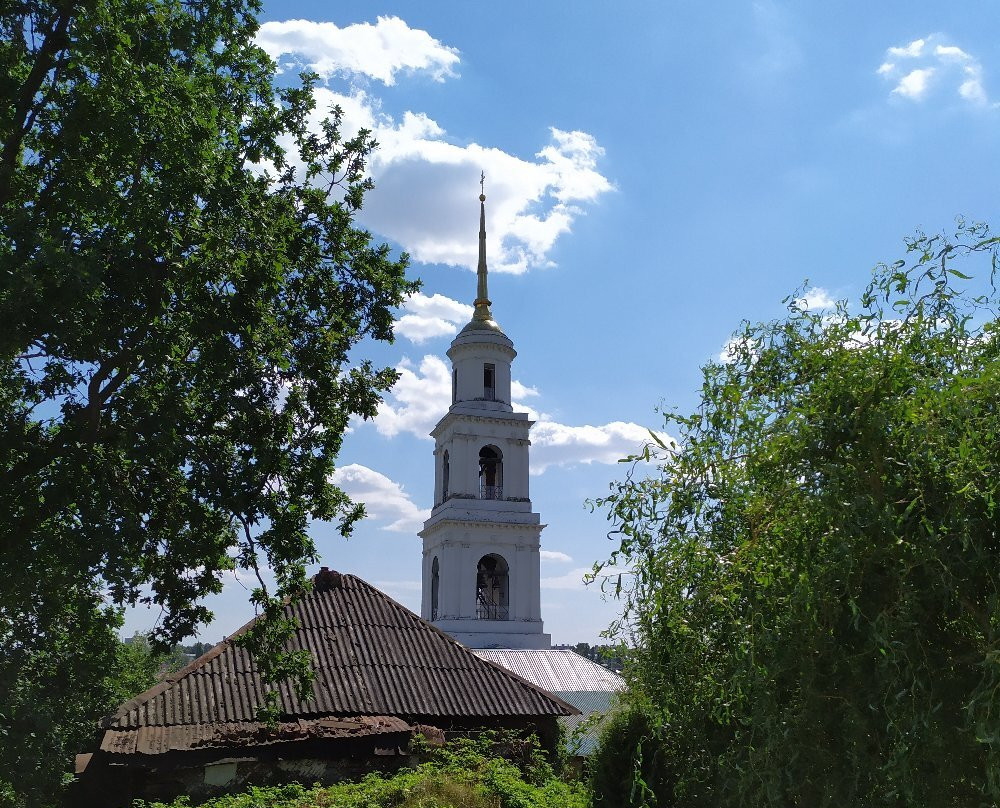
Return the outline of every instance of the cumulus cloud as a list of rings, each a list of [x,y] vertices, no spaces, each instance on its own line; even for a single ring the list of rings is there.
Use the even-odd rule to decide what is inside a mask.
[[[936,87],[948,92],[955,92],[961,99],[978,106],[984,106],[990,103],[983,84],[983,67],[979,60],[959,46],[945,42],[938,34],[914,40],[906,45],[887,48],[886,58],[877,69],[876,73],[894,84],[890,93],[914,101],[921,101]]]
[[[388,523],[382,529],[394,532],[414,533],[420,529],[423,523],[430,516],[430,509],[422,509],[417,506],[399,484],[382,474],[360,464],[350,464],[336,469],[332,476],[332,482],[343,490],[353,500],[364,504],[368,517]]]
[[[917,39],[904,46],[890,47],[887,51],[888,55],[895,57],[910,58],[914,58],[921,55],[926,44],[924,39]]]
[[[405,313],[394,324],[395,333],[419,344],[436,337],[455,335],[460,327],[472,318],[473,307],[439,294],[428,296],[418,292],[406,300],[402,306]]]
[[[584,589],[584,576],[592,572],[592,568],[588,567],[579,567],[557,576],[542,577],[540,581],[540,585],[542,589],[556,589],[560,590],[575,589]]]
[[[539,420],[531,431],[532,446],[530,473],[542,475],[550,466],[564,466],[595,463],[614,464],[626,456],[638,453],[644,444],[650,440],[650,434],[646,428],[634,423],[617,421],[598,426],[571,426],[548,420]]]
[[[922,97],[926,91],[928,81],[935,72],[934,68],[926,68],[924,69],[916,69],[903,76],[892,92],[913,99],[918,99]]]
[[[428,438],[431,430],[448,409],[451,402],[451,376],[449,368],[444,360],[434,355],[425,355],[418,366],[406,357],[395,367],[400,377],[380,407],[373,423],[379,433],[387,437],[393,437],[400,433],[409,433],[420,438]]]
[[[279,68],[307,68],[326,79],[336,75],[367,76],[388,85],[394,85],[397,73],[427,72],[437,82],[456,75],[454,71],[460,60],[458,50],[443,44],[425,31],[411,28],[399,17],[378,17],[376,23],[357,23],[341,28],[330,22],[316,22],[302,19],[267,22],[261,25],[256,37],[256,43],[279,64]]]
[[[797,300],[799,306],[807,310],[830,309],[835,307],[836,301],[825,288],[819,287],[811,287],[804,290],[803,296]]]
[[[516,401],[520,401],[526,398],[539,396],[540,394],[536,388],[527,386],[516,380],[512,380],[511,389],[512,398]]]
[[[740,338],[733,336],[728,339],[724,345],[717,358],[720,363],[729,364],[735,361],[737,357],[736,348],[740,341]]]
[[[439,81],[453,76],[460,59],[458,51],[396,17],[378,17],[376,24],[360,23],[341,28],[332,23],[297,20],[264,23],[256,40],[282,67],[307,66],[330,82],[315,91],[317,105],[310,124],[316,130],[335,104],[343,109],[343,134],[350,137],[362,128],[370,130],[380,145],[367,166],[377,188],[367,196],[359,218],[364,225],[401,245],[416,261],[474,268],[478,258],[476,188],[481,169],[486,172],[492,270],[518,273],[551,263],[549,253],[559,236],[569,231],[587,203],[592,203],[613,187],[597,168],[604,151],[590,133],[550,127],[549,138],[532,157],[517,156],[491,146],[449,136],[439,124],[423,112],[409,110],[395,116],[383,111],[381,100],[356,82],[345,88],[342,79],[368,78],[392,86],[400,74],[424,73]],[[425,339],[445,333],[442,325],[409,321],[403,327]]]
[[[334,105],[343,109],[343,134],[350,137],[363,127],[372,132],[380,147],[370,158],[367,170],[377,186],[366,197],[358,218],[366,227],[400,244],[416,261],[474,269],[478,261],[478,221],[477,198],[479,173],[485,170],[490,270],[497,272],[522,273],[531,268],[551,265],[549,254],[558,238],[571,230],[574,221],[584,213],[583,204],[592,203],[614,186],[596,167],[604,151],[590,133],[550,128],[549,141],[531,158],[523,158],[493,147],[472,143],[461,145],[451,142],[446,132],[426,114],[409,111],[397,118],[382,112],[380,101],[359,88],[343,94],[327,88],[316,88],[317,107],[310,125],[315,130]]]
[[[988,99],[982,84],[982,70],[980,65],[976,64],[966,66],[965,71],[966,78],[959,87],[959,95],[964,99],[977,105],[988,105]]]
[[[451,405],[451,373],[449,363],[438,355],[426,354],[417,365],[410,358],[405,358],[395,367],[400,377],[380,407],[374,422],[376,428],[383,436],[392,437],[401,433],[408,433],[420,438],[429,438],[429,433]],[[518,399],[540,395],[536,389],[513,379],[512,383],[513,405],[517,411],[527,411],[532,418],[540,417],[532,409],[519,403]]]
[[[564,562],[568,563],[574,559],[567,554],[559,551],[545,550],[543,549],[539,551],[542,560]]]

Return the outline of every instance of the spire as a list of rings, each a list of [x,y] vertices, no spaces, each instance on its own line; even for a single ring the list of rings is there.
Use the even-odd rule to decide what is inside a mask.
[[[485,175],[484,171],[481,175],[481,193],[479,197],[481,205],[479,239],[479,257],[477,271],[477,296],[474,304],[475,308],[473,316],[473,321],[492,321],[488,291],[488,273],[486,257],[485,196],[484,189]]]
[[[479,196],[480,207],[479,256],[477,272],[477,291],[473,315],[470,321],[462,330],[459,336],[472,332],[491,331],[504,336],[501,328],[493,319],[488,291],[488,272],[486,256],[485,194],[483,191]],[[484,186],[486,174],[482,173],[480,183]]]

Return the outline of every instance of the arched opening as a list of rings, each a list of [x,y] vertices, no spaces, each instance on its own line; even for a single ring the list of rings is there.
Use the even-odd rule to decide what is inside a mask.
[[[509,570],[507,562],[498,554],[488,554],[479,560],[477,568],[477,618],[489,620],[509,620]]]
[[[448,499],[449,493],[450,474],[449,455],[448,451],[446,449],[443,454],[442,463],[442,490],[441,503]]]
[[[496,399],[496,378],[495,365],[491,363],[484,363],[484,398],[491,401]]]
[[[503,483],[502,476],[502,454],[496,446],[487,446],[480,450],[479,457],[480,499],[503,499],[502,487]]]
[[[439,587],[439,562],[436,556],[432,560],[431,575],[431,621],[436,620],[438,615]]]

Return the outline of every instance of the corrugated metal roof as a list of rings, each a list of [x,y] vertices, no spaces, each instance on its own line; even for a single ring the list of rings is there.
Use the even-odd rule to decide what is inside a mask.
[[[289,647],[311,651],[316,674],[311,701],[299,701],[285,682],[279,688],[282,718],[312,718],[326,715],[464,718],[516,716],[564,716],[576,713],[574,707],[501,666],[477,657],[462,645],[358,577],[326,571],[317,577],[316,588],[296,603],[286,606],[285,613],[300,623]],[[229,638],[178,672],[126,704],[104,722],[107,730],[253,722],[263,699],[263,685],[250,655]]]
[[[624,689],[625,683],[621,676],[570,650],[554,649],[473,649],[474,654],[515,673],[530,682],[551,692],[568,691],[596,691],[619,692]]]

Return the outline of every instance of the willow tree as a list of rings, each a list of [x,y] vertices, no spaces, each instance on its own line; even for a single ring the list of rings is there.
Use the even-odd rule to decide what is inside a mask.
[[[311,519],[334,520],[346,532],[362,512],[329,480],[349,417],[371,415],[395,374],[360,360],[350,350],[363,338],[392,339],[392,308],[414,287],[404,276],[405,258],[396,260],[353,221],[368,188],[364,164],[374,144],[368,132],[344,139],[337,110],[315,131],[310,77],[285,90],[274,87],[274,65],[254,43],[259,5],[251,0],[21,0],[0,9],[0,473],[0,779],[42,799],[39,770],[60,766],[79,738],[79,721],[59,736],[61,720],[78,711],[59,708],[98,691],[101,668],[116,645],[94,635],[101,620],[113,621],[115,608],[142,600],[163,611],[156,637],[165,644],[181,639],[210,617],[201,599],[220,590],[226,570],[271,568],[278,585],[254,592],[257,607],[273,617],[278,599],[302,590],[305,567],[317,554],[306,530]],[[250,640],[270,677],[304,672],[303,660],[278,653],[283,634],[279,620]]]
[[[1000,336],[995,286],[998,241],[985,226],[961,226],[954,237],[920,235],[908,241],[906,259],[879,268],[859,303],[812,312],[794,295],[784,320],[743,327],[729,346],[730,361],[706,365],[699,407],[691,416],[669,415],[667,428],[680,436],[676,445],[652,443],[646,457],[658,461],[660,473],[615,484],[603,502],[620,544],[611,561],[632,567],[636,576],[623,578],[626,617],[619,630],[632,632],[638,647],[631,669],[631,708],[610,731],[598,769],[598,804],[878,806],[998,804],[1000,793]],[[982,263],[978,282],[967,276]]]

